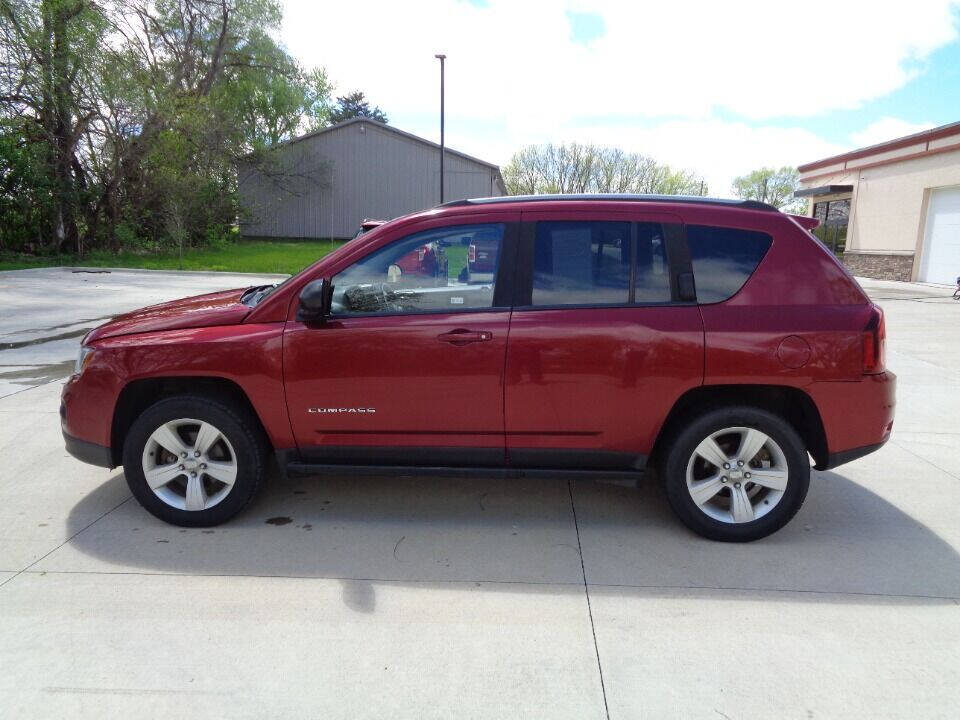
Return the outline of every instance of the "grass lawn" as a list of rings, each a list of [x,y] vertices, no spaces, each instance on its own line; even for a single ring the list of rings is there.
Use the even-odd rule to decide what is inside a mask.
[[[448,259],[448,277],[455,281],[467,263],[467,254],[468,250],[466,246],[458,245],[450,245],[445,248],[446,255]]]
[[[340,241],[309,241],[287,242],[242,241],[214,249],[185,250],[182,262],[177,253],[162,253],[144,254],[125,251],[116,254],[105,251],[92,251],[79,260],[74,256],[45,256],[41,257],[0,252],[0,271],[40,267],[69,266],[132,268],[167,270],[194,270],[263,273],[295,273],[327,254],[340,245]]]

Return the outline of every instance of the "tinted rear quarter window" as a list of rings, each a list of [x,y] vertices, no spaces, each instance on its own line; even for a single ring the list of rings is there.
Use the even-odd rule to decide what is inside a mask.
[[[716,303],[729,299],[741,289],[765,255],[772,243],[772,237],[766,233],[732,228],[690,225],[687,229],[687,237],[695,279],[698,303]]]

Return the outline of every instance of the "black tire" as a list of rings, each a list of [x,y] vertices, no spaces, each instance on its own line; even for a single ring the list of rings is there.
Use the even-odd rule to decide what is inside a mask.
[[[709,539],[728,542],[746,542],[762,538],[780,529],[794,517],[804,502],[809,486],[810,464],[805,446],[795,429],[778,415],[748,406],[729,406],[708,411],[696,417],[677,433],[666,450],[660,468],[660,474],[669,503],[680,520],[689,528],[698,534]],[[778,503],[763,516],[749,522],[729,523],[711,517],[698,507],[688,491],[686,479],[687,465],[697,446],[712,434],[729,427],[754,428],[766,434],[780,446],[786,460],[788,475],[787,486]]]
[[[126,436],[123,451],[124,473],[130,490],[147,511],[163,521],[183,527],[206,527],[218,525],[237,515],[248,503],[263,482],[268,454],[268,446],[256,421],[249,414],[226,400],[191,396],[174,396],[159,401],[145,410],[135,421]],[[180,418],[189,418],[212,423],[229,442],[236,457],[237,467],[236,477],[231,490],[220,502],[204,510],[190,511],[173,507],[156,495],[145,479],[142,462],[145,447],[152,433],[163,424]]]

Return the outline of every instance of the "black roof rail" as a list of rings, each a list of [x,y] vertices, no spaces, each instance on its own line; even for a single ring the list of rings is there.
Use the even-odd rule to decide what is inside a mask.
[[[503,196],[454,200],[439,205],[436,207],[452,207],[520,202],[564,201],[609,201],[654,202],[715,205],[770,212],[780,212],[775,206],[755,200],[726,199],[684,195],[626,194],[598,193],[596,194],[552,194]]]

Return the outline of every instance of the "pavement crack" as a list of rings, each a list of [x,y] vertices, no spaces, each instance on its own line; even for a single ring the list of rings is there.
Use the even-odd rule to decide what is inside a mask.
[[[72,541],[76,537],[130,500],[134,497],[130,495],[119,503],[106,511],[65,540],[54,548],[19,571],[15,575],[0,583],[0,589],[2,587],[29,570],[58,550]]]
[[[582,587],[584,581],[507,580],[491,577],[451,580],[376,577],[356,577],[340,575],[302,575],[287,573],[263,573],[187,572],[136,570],[32,570],[28,568],[18,572],[22,574],[61,575],[121,576],[257,579],[316,581],[354,581],[371,583],[442,586],[483,584],[487,586]],[[768,595],[796,595],[812,597],[865,598],[877,598],[902,601],[940,601],[960,606],[960,597],[947,595],[890,593],[859,591],[830,591],[815,589],[767,588],[709,585],[665,584],[599,583],[592,586],[595,590],[620,589],[666,592],[685,591],[700,591]],[[11,569],[6,572],[17,572]]]
[[[398,550],[401,544],[405,540],[405,536],[401,536],[401,537],[396,543],[393,552],[394,557],[397,562],[404,562],[398,556]]]
[[[0,395],[0,400],[8,398],[21,393],[36,389],[36,388],[64,379],[61,377],[55,377],[57,378],[48,379],[31,386],[3,395]]]
[[[960,480],[960,477],[922,456],[895,440],[891,439],[892,443],[925,463],[955,479]]]
[[[577,540],[577,548],[580,560],[584,590],[597,662],[606,719],[610,720],[610,712],[605,687],[603,673],[592,610],[589,587],[586,576],[581,540],[572,487],[572,479],[568,479],[568,490]]]

